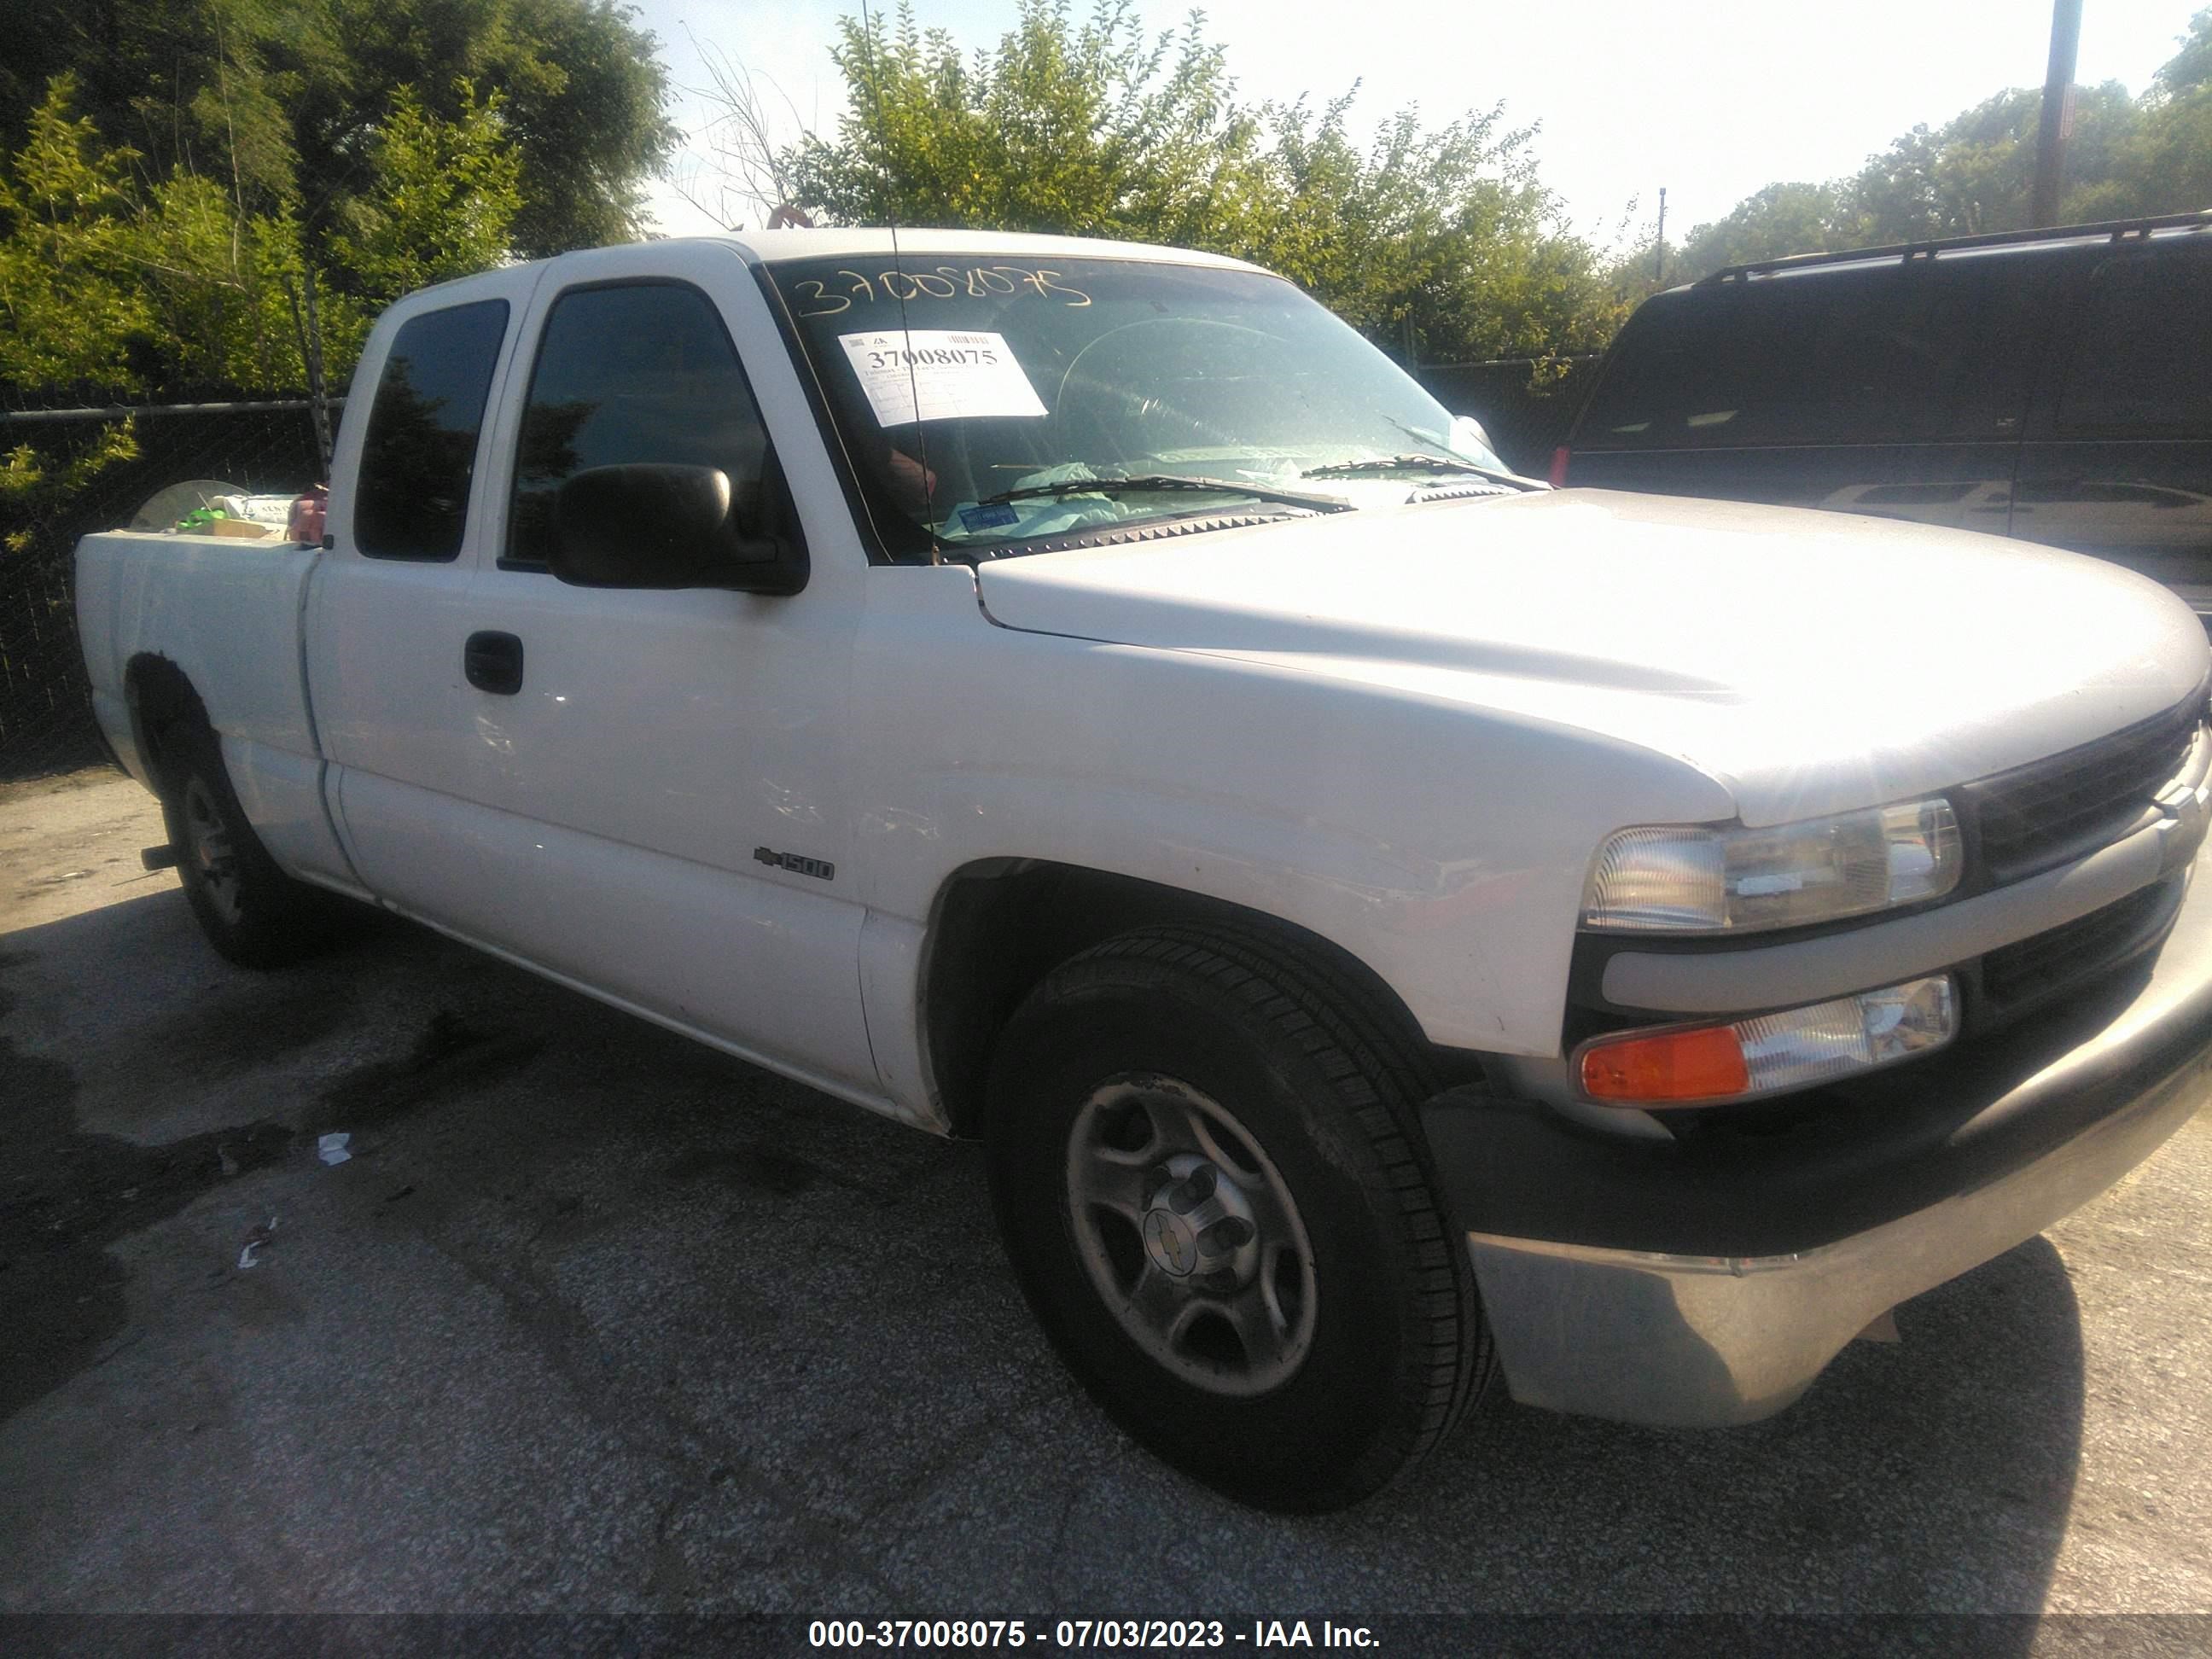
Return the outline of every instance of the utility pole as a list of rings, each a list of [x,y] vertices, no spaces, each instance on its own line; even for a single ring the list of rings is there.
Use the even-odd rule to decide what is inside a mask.
[[[1664,229],[1666,215],[1667,189],[1663,186],[1659,189],[1659,201],[1656,241],[1655,254],[1655,283],[1663,283],[1665,246]]]
[[[329,401],[326,392],[313,267],[307,264],[302,268],[301,287],[295,289],[290,273],[280,270],[277,277],[290,309],[307,382],[311,421],[317,444],[322,482],[329,478],[332,455],[332,435],[329,422]],[[304,313],[301,301],[304,291]]]
[[[2072,131],[2072,88],[2076,64],[2082,0],[2055,0],[2049,60],[2039,121],[2036,169],[2030,215],[2031,228],[2045,228],[2057,223],[2060,195],[2063,179],[2065,146]]]

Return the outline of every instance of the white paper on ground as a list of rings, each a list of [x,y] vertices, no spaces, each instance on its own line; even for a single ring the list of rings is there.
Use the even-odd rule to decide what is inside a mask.
[[[939,331],[878,331],[839,337],[880,425],[891,426],[925,421],[969,417],[1040,417],[1046,412],[1017,358],[1000,333]]]
[[[247,1270],[259,1266],[257,1252],[272,1240],[278,1224],[277,1218],[272,1215],[266,1223],[257,1225],[248,1232],[236,1263],[240,1271]]]

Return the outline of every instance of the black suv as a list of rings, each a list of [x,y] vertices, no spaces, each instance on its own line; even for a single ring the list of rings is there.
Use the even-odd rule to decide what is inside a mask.
[[[1551,471],[1555,483],[1816,507],[1988,532],[2106,557],[2172,586],[2212,625],[2212,211],[2187,215],[1784,258],[1732,268],[1646,301],[1622,331]]]

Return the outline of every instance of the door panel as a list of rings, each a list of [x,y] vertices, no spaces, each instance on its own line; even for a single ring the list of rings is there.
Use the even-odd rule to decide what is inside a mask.
[[[307,673],[336,822],[355,868],[371,891],[416,913],[464,925],[444,907],[452,867],[422,836],[447,830],[456,805],[468,798],[483,738],[459,708],[468,585],[476,578],[473,537],[486,509],[481,460],[489,422],[536,275],[534,270],[475,278],[460,299],[433,293],[400,302],[380,325],[357,373],[353,415],[341,426],[330,515],[331,549],[318,561],[305,611]],[[380,781],[386,788],[355,792],[387,803],[389,811],[351,820],[343,808],[349,779]]]
[[[485,735],[469,719],[457,719],[456,694],[464,688],[463,667],[472,570],[465,565],[395,563],[346,556],[343,542],[316,582],[309,603],[309,667],[319,730],[328,758],[345,769],[377,775],[411,789],[467,799]]]
[[[498,838],[482,809],[458,795],[432,791],[362,767],[338,771],[331,786],[334,812],[343,824],[357,872],[369,891],[409,914],[486,943],[508,945],[507,919],[495,898],[484,849]]]
[[[546,573],[494,572],[475,592],[473,622],[517,635],[527,653],[523,687],[513,696],[462,688],[471,725],[481,736],[471,797],[496,810],[475,826],[485,902],[506,947],[728,1040],[846,1076],[872,1076],[858,998],[858,939],[864,911],[852,895],[842,790],[836,776],[850,623],[830,606],[713,592],[626,592],[565,586]],[[829,865],[827,879],[769,867],[755,858],[763,848]]]
[[[1853,513],[2002,536],[2007,532],[2018,448],[2015,443],[1942,443],[1899,447],[1888,481],[1857,490],[1850,499],[1829,503]]]
[[[859,940],[863,917],[850,867],[841,757],[861,562],[817,556],[807,587],[786,598],[704,588],[668,592],[570,586],[544,567],[558,482],[586,467],[646,461],[720,465],[741,503],[775,498],[773,437],[819,445],[817,434],[769,434],[739,364],[787,362],[745,265],[726,247],[661,246],[588,255],[565,285],[542,293],[520,341],[517,376],[526,383],[495,435],[497,494],[480,571],[455,619],[452,725],[471,734],[465,795],[483,811],[471,821],[488,937],[522,957],[744,1049],[863,1088],[875,1084],[859,991]],[[519,685],[472,686],[461,676],[460,647],[468,637],[496,633],[518,642]],[[790,856],[796,868],[762,861],[762,854]]]
[[[861,1013],[857,965],[861,908],[761,881],[732,878],[732,872],[467,801],[428,796],[368,774],[348,775],[340,796],[349,821],[384,858],[404,866],[411,911],[477,941],[679,1025],[872,1093],[876,1083]],[[370,881],[387,890],[400,872],[380,864]]]

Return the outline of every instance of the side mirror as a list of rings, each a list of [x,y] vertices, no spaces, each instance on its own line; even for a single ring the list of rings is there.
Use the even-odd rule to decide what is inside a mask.
[[[717,467],[640,463],[585,469],[566,479],[556,495],[550,569],[560,580],[577,586],[658,590],[714,587],[769,594],[794,594],[805,585],[806,554],[795,536],[764,532],[737,501],[728,476]],[[772,472],[765,489],[781,496],[781,486]]]

